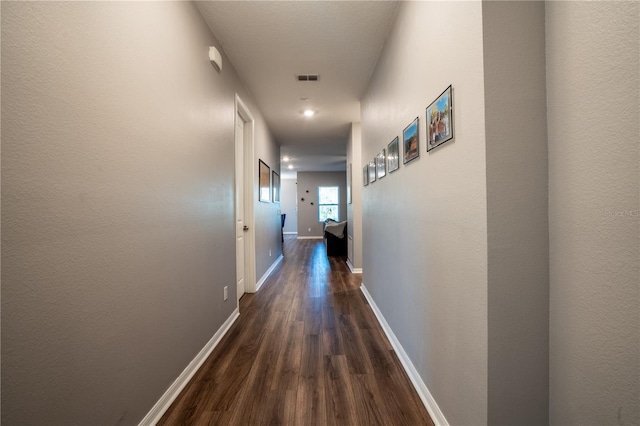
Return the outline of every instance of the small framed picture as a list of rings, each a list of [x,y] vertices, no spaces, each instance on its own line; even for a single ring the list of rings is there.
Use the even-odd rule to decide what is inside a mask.
[[[453,116],[452,93],[452,87],[451,85],[426,109],[427,127],[427,152],[448,141],[453,139]]]
[[[270,182],[270,168],[261,160],[259,160],[259,202],[270,202],[271,197]]]
[[[387,151],[387,155],[388,171],[389,173],[393,172],[399,168],[399,138],[397,137],[388,144]]]
[[[368,165],[365,165],[363,168],[363,186],[367,186],[369,183],[369,176]]]
[[[370,161],[368,166],[369,174],[369,183],[372,183],[376,181],[376,165],[375,158]]]
[[[416,117],[414,121],[406,127],[403,131],[403,142],[404,154],[403,163],[405,164],[419,157],[419,117]]]
[[[280,201],[280,177],[278,173],[274,171],[272,171],[272,190],[273,202],[275,203],[279,203]]]
[[[377,155],[375,161],[376,159],[377,178],[379,179],[385,176],[386,174],[386,152],[384,148]]]

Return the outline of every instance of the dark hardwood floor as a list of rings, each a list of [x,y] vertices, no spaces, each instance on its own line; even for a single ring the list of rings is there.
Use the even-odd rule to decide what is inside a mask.
[[[360,290],[361,276],[350,272],[342,258],[327,258],[322,240],[298,240],[289,236],[285,241],[284,259],[257,294],[247,294],[240,300],[240,317],[166,413],[158,424],[170,425],[434,425]]]

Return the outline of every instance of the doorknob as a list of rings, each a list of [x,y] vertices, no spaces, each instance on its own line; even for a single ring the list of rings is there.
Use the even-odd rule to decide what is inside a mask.
[[[249,227],[245,225],[243,227],[243,231],[245,231],[245,232],[249,230]]]

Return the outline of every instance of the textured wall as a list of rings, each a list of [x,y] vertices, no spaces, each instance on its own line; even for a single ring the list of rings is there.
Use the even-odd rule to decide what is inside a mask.
[[[193,4],[182,2],[68,2],[2,2],[2,424],[137,424],[233,311],[236,300],[222,301],[224,285],[235,295],[233,192],[234,91],[238,91],[257,119],[257,154],[278,158],[259,112],[241,86],[228,61],[220,74],[208,63],[208,46],[217,43]],[[279,250],[279,224],[272,229],[274,254]]]
[[[297,172],[298,222],[298,237],[323,237],[323,223],[318,221],[318,186],[339,186],[340,207],[339,207],[340,221],[346,220],[347,216],[346,201],[346,172]],[[301,201],[302,197],[306,201]],[[311,227],[311,231],[307,230]]]
[[[489,399],[488,425],[548,424],[548,342],[549,280],[547,183],[548,179],[546,125],[544,2],[483,2],[483,30],[487,189],[488,235],[488,320],[489,340],[488,391]]]
[[[550,423],[560,425],[640,425],[639,362],[640,323],[639,314],[639,215],[639,158],[640,4],[636,2],[548,2],[546,12],[546,42],[549,154],[550,291]]]
[[[259,114],[256,119],[259,120],[255,129],[254,144],[254,181],[253,185],[254,191],[253,197],[254,203],[254,217],[256,268],[256,280],[259,281],[282,253],[281,222],[280,212],[282,207],[279,203],[259,202],[259,186],[258,159],[262,159],[269,167],[271,171],[275,171],[280,174],[280,162],[279,147],[264,124],[262,118]],[[261,113],[254,105],[250,104],[251,111],[256,110],[257,114]]]
[[[416,116],[420,117],[420,157],[391,174],[363,189],[363,281],[449,422],[453,424],[479,424],[487,419],[487,237],[482,28],[482,6],[480,2],[402,2],[398,7],[396,19],[362,103],[362,146],[363,164],[372,158],[406,127]],[[429,153],[425,152],[425,108],[450,84],[454,86],[455,139]]]
[[[352,183],[351,187],[352,197],[352,203],[347,205],[347,220],[349,221],[348,234],[351,238],[349,242],[349,248],[348,252],[351,263],[354,268],[362,268],[362,194],[363,189],[362,176],[362,170],[364,166],[362,163],[362,152],[361,123],[352,123],[351,129],[347,143],[347,163],[352,165]]]
[[[297,207],[296,203],[297,193],[297,186],[296,179],[281,179],[281,185],[282,189],[281,196],[281,205],[282,213],[287,214],[285,224],[284,232],[293,232],[297,233],[298,229],[297,224]]]

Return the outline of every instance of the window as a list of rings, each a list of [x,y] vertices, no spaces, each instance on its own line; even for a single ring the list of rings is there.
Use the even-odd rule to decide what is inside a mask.
[[[327,219],[339,220],[339,187],[335,186],[336,187],[318,187],[318,221],[323,222]]]

